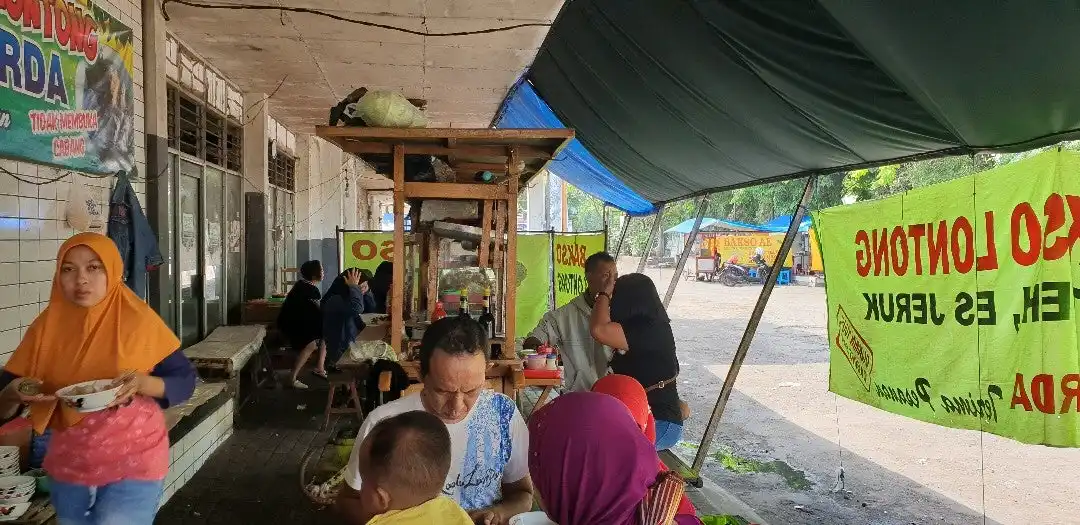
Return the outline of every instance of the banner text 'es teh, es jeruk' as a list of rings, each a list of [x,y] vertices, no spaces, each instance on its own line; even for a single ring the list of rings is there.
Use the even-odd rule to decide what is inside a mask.
[[[985,172],[878,200],[816,212],[814,221],[827,275],[830,351],[830,389],[835,393],[891,412],[950,427],[982,430],[1028,443],[1080,447],[1080,310],[1080,258],[1073,254],[1080,237],[1080,154],[1053,151]]]

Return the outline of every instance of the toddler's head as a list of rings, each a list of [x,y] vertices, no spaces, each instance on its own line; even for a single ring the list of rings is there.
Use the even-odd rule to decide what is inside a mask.
[[[423,411],[410,411],[383,420],[376,424],[362,442],[359,452],[359,470],[362,483],[360,493],[368,518],[390,511],[408,509],[426,502],[440,495],[450,467],[451,457],[451,445],[449,433],[445,425],[438,417]]]

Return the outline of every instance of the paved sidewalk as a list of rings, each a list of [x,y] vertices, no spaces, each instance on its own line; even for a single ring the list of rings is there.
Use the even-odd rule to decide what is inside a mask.
[[[155,523],[163,525],[242,524],[280,524],[334,523],[330,510],[320,510],[301,493],[299,478],[299,461],[311,445],[326,443],[331,432],[319,433],[326,392],[325,388],[306,391],[284,390],[261,390],[256,401],[250,402],[241,408],[236,415],[234,434],[207,460],[203,468],[161,509]],[[318,386],[313,379],[310,384]]]

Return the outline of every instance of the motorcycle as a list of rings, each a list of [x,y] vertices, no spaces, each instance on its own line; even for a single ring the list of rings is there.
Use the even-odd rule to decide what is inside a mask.
[[[744,267],[737,264],[729,263],[724,262],[719,275],[719,280],[723,285],[731,287],[738,286],[742,284],[746,284],[751,282],[749,271]]]
[[[719,274],[719,279],[722,284],[732,287],[752,283],[764,283],[768,277],[771,267],[764,262],[760,257],[751,258],[756,265],[756,277],[751,277],[750,270],[748,267],[732,263],[724,263]]]

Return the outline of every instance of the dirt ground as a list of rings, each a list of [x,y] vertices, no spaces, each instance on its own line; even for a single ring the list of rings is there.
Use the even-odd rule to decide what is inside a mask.
[[[786,285],[775,290],[761,323],[710,451],[703,474],[748,504],[773,525],[808,524],[908,525],[913,524],[1080,524],[1080,450],[1025,445],[993,435],[936,426],[892,414],[836,396],[827,390],[828,368],[825,289]],[[669,308],[681,361],[680,393],[694,411],[679,452],[689,463],[702,434],[761,286],[726,287],[720,284],[681,281]],[[673,270],[648,270],[663,295]],[[620,260],[621,273],[634,272],[637,260]],[[843,490],[836,487],[841,465],[844,473]]]

